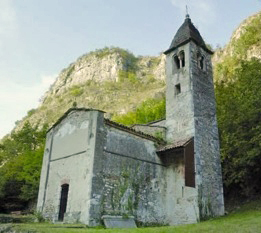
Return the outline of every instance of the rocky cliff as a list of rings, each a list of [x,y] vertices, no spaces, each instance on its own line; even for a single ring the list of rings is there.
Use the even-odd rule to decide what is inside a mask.
[[[229,42],[224,48],[220,48],[216,50],[214,55],[212,61],[214,65],[214,75],[215,81],[220,82],[218,81],[226,82],[228,78],[232,78],[235,70],[238,66],[240,60],[249,60],[255,58],[261,60],[261,12],[256,14],[249,17],[242,22],[239,26],[233,33]]]
[[[104,48],[84,55],[79,58],[60,73],[56,80],[42,98],[39,108],[30,110],[25,118],[17,124],[17,129],[21,128],[25,120],[29,120],[33,125],[38,124],[43,125],[43,123],[53,124],[67,109],[73,106],[100,109],[107,112],[107,117],[111,117],[114,114],[118,114],[125,113],[132,110],[143,101],[149,98],[164,98],[165,92],[165,56],[161,55],[157,57],[147,56],[142,56],[136,57],[131,53],[123,49],[117,48]]]

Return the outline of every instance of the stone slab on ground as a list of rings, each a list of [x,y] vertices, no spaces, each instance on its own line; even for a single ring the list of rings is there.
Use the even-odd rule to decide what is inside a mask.
[[[129,216],[128,218],[124,218],[121,216],[117,216],[103,215],[102,218],[104,222],[106,228],[137,228],[135,221],[133,216]]]

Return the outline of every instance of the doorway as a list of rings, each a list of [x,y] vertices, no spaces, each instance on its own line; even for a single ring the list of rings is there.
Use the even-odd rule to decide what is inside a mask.
[[[64,214],[66,211],[68,197],[69,185],[70,184],[63,184],[61,187],[61,188],[60,205],[58,219],[58,221],[63,221],[64,219]]]

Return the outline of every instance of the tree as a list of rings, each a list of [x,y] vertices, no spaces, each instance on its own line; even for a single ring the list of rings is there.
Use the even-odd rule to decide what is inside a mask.
[[[28,122],[26,122],[21,130],[17,132],[13,132],[10,137],[5,139],[0,146],[0,157],[2,164],[0,168],[0,210],[2,209],[6,210],[14,208],[21,208],[27,201],[35,199],[37,197],[39,182],[42,160],[42,158],[44,151],[45,133],[46,135],[47,125],[38,130],[38,126],[33,126]]]
[[[231,79],[227,77],[227,80],[234,80],[229,82],[216,84],[217,109],[219,129],[221,141],[221,154],[223,170],[223,176],[226,193],[239,192],[243,195],[247,195],[254,194],[261,191],[261,171],[260,167],[261,161],[261,62],[253,58],[251,61],[241,61],[238,68],[235,70],[233,78]]]

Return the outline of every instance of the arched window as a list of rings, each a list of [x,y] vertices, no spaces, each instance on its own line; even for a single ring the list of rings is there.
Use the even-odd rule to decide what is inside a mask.
[[[174,62],[176,66],[177,69],[180,69],[180,61],[177,55],[174,55]]]
[[[198,52],[197,57],[198,66],[201,70],[205,70],[205,60],[204,56],[203,56],[199,53]]]
[[[181,67],[185,67],[185,55],[184,51],[180,51],[178,55],[175,54],[174,57],[174,62],[176,66],[177,69],[180,69]]]
[[[69,188],[69,184],[63,184],[61,187],[60,205],[59,210],[58,221],[63,221],[64,219],[64,215],[66,211],[67,205],[68,196]]]
[[[185,67],[185,55],[184,51],[182,51],[179,53],[180,65],[181,67]]]

